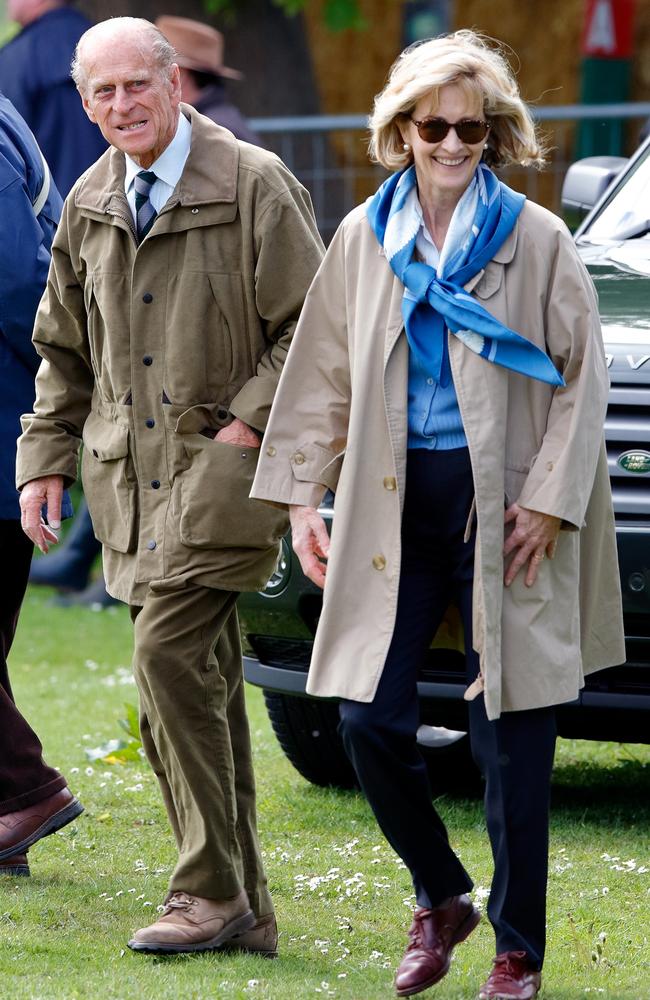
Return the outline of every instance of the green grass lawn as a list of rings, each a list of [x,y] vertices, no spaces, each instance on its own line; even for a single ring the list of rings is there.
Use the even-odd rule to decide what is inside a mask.
[[[145,762],[110,766],[89,763],[84,751],[119,735],[124,703],[137,700],[130,676],[130,625],[124,607],[101,612],[50,607],[47,593],[29,593],[10,660],[16,699],[44,742],[47,761],[62,770],[87,809],[79,820],[31,850],[32,879],[3,878],[0,884],[0,1000],[86,1000],[247,998],[281,1000],[334,997],[361,1000],[391,997],[393,971],[402,954],[413,896],[407,872],[379,835],[366,803],[358,794],[313,788],[291,768],[274,740],[259,691],[248,689],[258,780],[261,836],[281,931],[281,957],[273,962],[259,958],[210,954],[157,959],[131,953],[125,946],[131,931],[151,921],[164,896],[175,853],[155,781]],[[562,742],[559,747],[554,791],[549,902],[549,950],[542,998],[557,1000],[603,997],[618,1000],[650,1000],[650,747]],[[492,870],[481,805],[447,796],[437,801],[457,848],[476,881],[476,899],[483,908]],[[422,996],[450,1000],[472,1000],[490,967],[494,940],[486,920],[467,943],[459,947],[447,979]]]

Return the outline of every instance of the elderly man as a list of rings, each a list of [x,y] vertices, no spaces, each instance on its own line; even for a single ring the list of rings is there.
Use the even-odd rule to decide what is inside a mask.
[[[78,446],[83,437],[82,476],[96,534],[102,540],[108,591],[130,605],[135,631],[134,669],[139,692],[143,744],[162,791],[179,854],[161,917],[130,940],[131,949],[150,952],[194,952],[228,945],[274,955],[278,932],[257,841],[253,777],[235,604],[238,591],[263,587],[274,568],[285,515],[248,499],[262,432],[306,290],[322,256],[322,248],[307,193],[274,155],[245,144],[180,102],[180,78],[172,47],[154,25],[140,19],[117,18],[95,25],[80,40],[72,71],[86,111],[113,147],[77,183],[67,199],[55,241],[48,285],[35,325],[34,342],[42,358],[34,414],[24,417],[17,472],[24,528],[37,545],[47,546],[39,515],[44,500],[55,511],[62,488],[75,478]]]

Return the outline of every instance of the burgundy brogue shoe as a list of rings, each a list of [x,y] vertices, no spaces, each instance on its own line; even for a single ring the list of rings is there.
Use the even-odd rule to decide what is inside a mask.
[[[398,996],[412,996],[435,984],[445,976],[449,969],[454,946],[466,939],[480,922],[480,913],[474,907],[468,896],[464,894],[453,898],[447,906],[433,909],[417,907],[409,933],[409,944],[395,977],[395,987]]]
[[[18,854],[24,854],[28,848],[42,838],[57,831],[70,822],[83,812],[83,806],[72,794],[68,788],[64,787],[52,795],[24,809],[0,815],[0,862]]]
[[[502,953],[496,956],[491,974],[479,993],[479,1000],[533,1000],[539,992],[541,985],[541,972],[535,969],[528,960],[526,952],[522,951],[511,951]]]
[[[26,854],[15,854],[4,860],[0,861],[0,876],[30,876],[30,871]]]

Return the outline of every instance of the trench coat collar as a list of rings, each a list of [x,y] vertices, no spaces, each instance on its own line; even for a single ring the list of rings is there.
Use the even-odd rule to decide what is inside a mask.
[[[197,112],[189,105],[181,104],[181,111],[192,125],[192,134],[190,152],[180,179],[167,204],[194,206],[218,202],[232,204],[236,202],[239,160],[239,145],[233,135]],[[118,202],[123,205],[125,201],[124,188],[125,164],[124,153],[111,147],[82,177],[74,191],[74,203],[77,208],[105,214]]]

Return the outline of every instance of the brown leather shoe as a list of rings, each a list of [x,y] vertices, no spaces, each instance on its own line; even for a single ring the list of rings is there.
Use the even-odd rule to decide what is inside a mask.
[[[195,952],[216,949],[233,936],[251,929],[255,923],[255,917],[250,907],[246,892],[242,889],[236,897],[225,900],[208,899],[194,896],[182,891],[173,892],[166,901],[162,914],[154,924],[138,931],[127,944],[132,950],[149,953],[166,953]]]
[[[9,813],[0,816],[0,862],[16,854],[21,854],[42,838],[57,831],[83,813],[83,806],[72,794],[68,788],[65,787],[52,795],[24,809]]]
[[[271,913],[257,919],[251,929],[235,936],[224,943],[223,950],[236,950],[259,954],[268,958],[276,958],[278,954],[278,933],[275,915]]]
[[[26,854],[16,854],[0,862],[0,876],[30,876],[30,871]]]
[[[537,996],[541,986],[541,972],[533,968],[528,959],[525,951],[511,951],[502,953],[496,956],[491,974],[479,993],[479,1000],[531,1000]]]
[[[433,985],[443,978],[449,969],[454,946],[467,938],[480,921],[480,915],[467,895],[454,896],[450,904],[444,908],[428,909],[417,906],[409,933],[409,945],[395,976],[395,987],[398,996],[410,996],[418,993]]]

